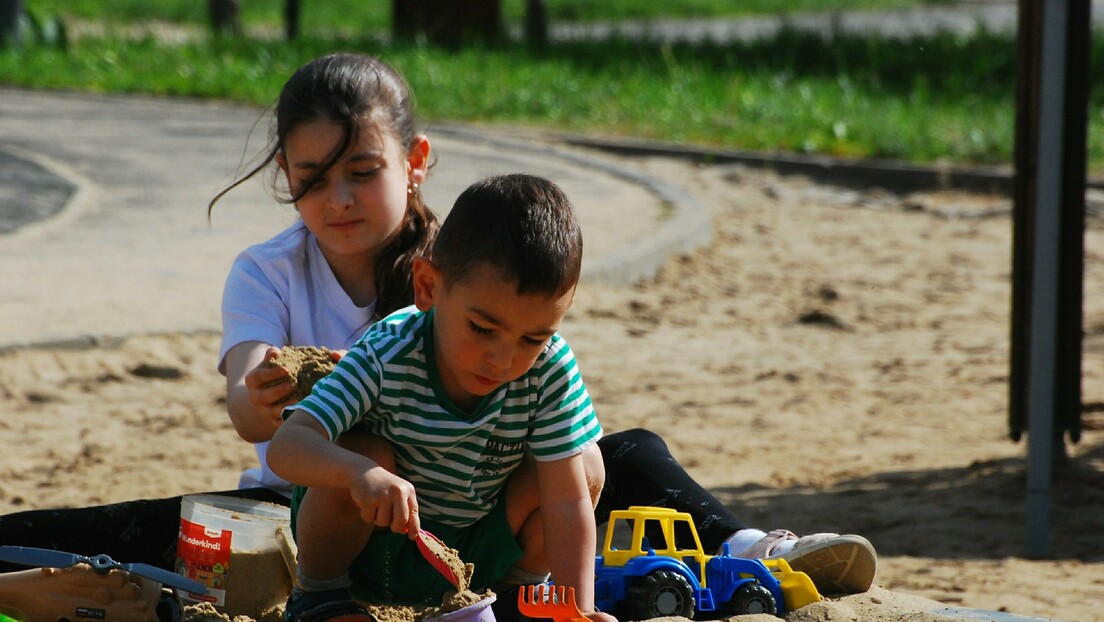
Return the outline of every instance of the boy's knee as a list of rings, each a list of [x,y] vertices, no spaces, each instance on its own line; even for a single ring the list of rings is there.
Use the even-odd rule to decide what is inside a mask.
[[[602,454],[597,444],[594,444],[583,451],[583,461],[587,487],[592,501],[592,505],[596,506],[605,483],[605,467]]]

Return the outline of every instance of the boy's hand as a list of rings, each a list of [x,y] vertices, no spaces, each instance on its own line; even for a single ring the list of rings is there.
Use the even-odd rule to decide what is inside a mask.
[[[413,540],[420,529],[417,501],[414,486],[406,480],[378,466],[365,472],[350,485],[350,495],[360,509],[361,518],[367,523],[399,533],[409,533]]]
[[[618,622],[616,618],[610,614],[596,611],[597,612],[590,612],[584,614],[586,617],[594,622]]]

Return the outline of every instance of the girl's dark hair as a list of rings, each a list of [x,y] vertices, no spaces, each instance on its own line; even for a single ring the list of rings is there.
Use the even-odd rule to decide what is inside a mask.
[[[473,184],[460,194],[442,226],[433,248],[432,260],[442,274],[447,286],[460,282],[477,267],[487,264],[508,279],[517,279],[517,294],[561,295],[577,284],[580,277],[583,247],[581,231],[573,206],[559,187],[548,179],[524,174],[509,174],[486,178]]]
[[[343,136],[337,147],[317,171],[303,183],[296,193],[278,200],[293,204],[319,182],[357,140],[361,122],[366,119],[372,120],[380,132],[390,131],[407,151],[411,148],[417,136],[414,114],[415,102],[409,86],[399,73],[383,61],[368,55],[351,53],[336,53],[312,60],[298,69],[284,85],[275,108],[275,132],[269,148],[260,163],[217,194],[208,205],[208,218],[216,202],[230,191],[268,167],[283,149],[288,135],[301,124],[317,121],[335,122],[343,126]],[[414,257],[424,254],[431,246],[438,228],[437,217],[425,204],[419,191],[414,189],[408,195],[407,209],[399,233],[375,258],[375,276],[377,295],[375,311],[377,319],[413,302],[412,267]]]

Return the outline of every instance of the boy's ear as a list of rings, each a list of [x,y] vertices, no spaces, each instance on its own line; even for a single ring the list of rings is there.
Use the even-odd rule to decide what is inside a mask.
[[[428,138],[424,135],[417,135],[414,140],[407,155],[408,178],[410,182],[422,185],[427,175],[429,166],[429,160],[431,149]]]
[[[433,307],[438,289],[441,285],[441,276],[439,271],[429,258],[422,257],[415,257],[413,264],[413,275],[414,303],[419,310],[424,312]]]

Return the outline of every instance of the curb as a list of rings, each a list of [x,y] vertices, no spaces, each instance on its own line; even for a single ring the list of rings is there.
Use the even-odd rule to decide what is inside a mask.
[[[639,141],[620,141],[580,136],[571,136],[563,139],[569,144],[630,156],[660,156],[684,159],[703,164],[739,164],[750,167],[770,170],[782,175],[803,175],[816,182],[855,189],[867,189],[876,186],[901,195],[913,192],[954,189],[983,194],[1010,194],[1012,190],[1012,174],[1010,168],[970,168],[946,166],[924,166],[884,160],[848,160],[825,156],[775,153],[768,154]]]
[[[689,146],[679,144],[590,137],[579,135],[562,135],[559,140],[567,144],[626,156],[679,158],[702,164],[736,164],[773,171],[783,175],[803,175],[818,183],[857,189],[877,187],[900,194],[941,190],[959,190],[973,193],[1011,195],[1013,180],[1012,167],[963,167],[944,165],[923,166],[887,160],[863,160],[834,158],[826,156],[782,153],[762,153]],[[1104,189],[1104,178],[1086,178],[1086,189]]]

